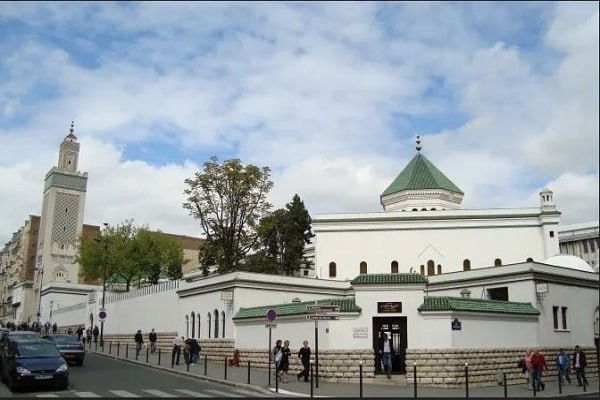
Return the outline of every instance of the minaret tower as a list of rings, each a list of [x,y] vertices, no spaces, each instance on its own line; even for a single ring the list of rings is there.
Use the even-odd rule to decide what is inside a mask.
[[[69,133],[60,144],[58,167],[52,167],[46,175],[45,180],[36,265],[37,269],[35,289],[39,290],[44,283],[55,282],[78,283],[78,266],[76,258],[79,242],[82,233],[84,209],[88,175],[77,171],[80,145],[74,133],[74,127],[72,121]]]

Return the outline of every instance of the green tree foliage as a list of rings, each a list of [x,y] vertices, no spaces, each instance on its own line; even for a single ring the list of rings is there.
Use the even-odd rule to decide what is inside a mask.
[[[199,250],[199,261],[205,274],[210,266],[217,266],[219,273],[224,273],[239,270],[241,262],[258,241],[257,228],[260,220],[267,214],[271,207],[266,198],[273,185],[269,179],[271,170],[267,167],[260,168],[252,165],[244,165],[237,159],[228,160],[220,164],[215,156],[204,164],[203,171],[195,174],[194,178],[184,180],[188,187],[183,191],[188,200],[182,205],[195,218],[199,221],[206,238]]]
[[[260,237],[260,248],[252,259],[248,259],[248,269],[257,272],[275,271],[282,274],[291,275],[303,266],[310,266],[308,260],[303,256],[305,245],[311,243],[311,239],[314,235],[311,229],[311,218],[301,198],[296,194],[291,201],[283,209],[279,209],[261,220],[258,230]]]
[[[130,219],[116,226],[106,226],[100,237],[94,238],[82,237],[78,261],[80,265],[80,274],[85,279],[100,279],[105,278],[107,283],[125,282],[127,292],[134,282],[148,281],[153,284],[157,284],[161,275],[165,275],[171,279],[179,279],[182,275],[181,268],[184,261],[182,245],[175,239],[160,232],[151,232],[145,227],[136,227]]]

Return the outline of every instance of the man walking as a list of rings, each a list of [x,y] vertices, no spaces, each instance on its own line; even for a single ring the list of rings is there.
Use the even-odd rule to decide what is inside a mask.
[[[389,338],[387,332],[383,332],[382,336],[379,343],[379,352],[383,357],[383,361],[384,369],[387,375],[388,379],[391,379],[392,366],[392,362],[391,358],[393,353],[393,343]]]
[[[138,330],[134,337],[134,339],[136,346],[136,359],[137,359],[142,348],[143,344],[143,340],[142,331],[140,330]]]
[[[533,383],[536,391],[543,391],[545,388],[545,384],[542,382],[543,372],[547,371],[547,367],[545,357],[538,351],[540,350],[535,349],[532,357],[533,373],[534,378]]]
[[[172,361],[172,365],[179,365],[180,361],[180,359],[181,349],[184,344],[184,337],[182,336],[180,337],[176,335],[173,340]]]
[[[154,329],[155,328],[152,328],[150,334],[149,332],[150,350],[151,353],[155,353],[156,349],[157,335]]]
[[[299,381],[301,377],[304,377],[304,382],[309,382],[309,366],[311,353],[311,349],[308,345],[308,341],[304,339],[303,343],[303,347],[298,351],[298,356],[301,360],[303,367],[303,371],[297,374],[297,380]]]
[[[585,353],[581,352],[579,344],[575,346],[575,351],[572,358],[573,360],[573,366],[575,370],[578,386],[582,386],[582,381],[587,387],[589,384],[585,376],[586,358]]]

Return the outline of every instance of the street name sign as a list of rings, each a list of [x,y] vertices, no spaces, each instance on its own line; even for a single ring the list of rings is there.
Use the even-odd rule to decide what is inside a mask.
[[[339,312],[339,305],[324,305],[311,304],[307,305],[307,312]]]
[[[308,315],[307,314],[306,319],[313,320],[338,320],[339,318],[339,316],[331,315],[320,315],[316,314],[318,315]]]

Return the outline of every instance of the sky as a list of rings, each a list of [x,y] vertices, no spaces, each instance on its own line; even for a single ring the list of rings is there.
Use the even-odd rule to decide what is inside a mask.
[[[16,2],[0,1],[0,238],[6,243],[30,215],[40,215],[45,173],[58,163],[58,149],[72,122],[81,146],[79,169],[89,174],[84,224],[118,224],[127,219],[169,233],[200,236],[200,226],[183,208],[185,183],[212,156],[270,168],[274,186],[268,198],[275,208],[283,207],[298,193],[312,217],[323,213],[382,212],[379,197],[415,154],[415,136],[420,135],[424,154],[465,193],[462,208],[513,208],[538,206],[540,189],[551,188],[563,225],[599,220],[599,11],[598,2],[182,2]]]

